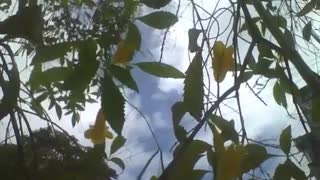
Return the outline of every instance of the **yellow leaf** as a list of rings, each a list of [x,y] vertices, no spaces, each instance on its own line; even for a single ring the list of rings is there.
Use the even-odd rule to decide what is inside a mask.
[[[113,64],[115,64],[126,65],[132,58],[134,51],[135,51],[135,47],[131,44],[123,40],[118,43],[116,52],[115,53],[113,56]]]
[[[221,82],[223,81],[226,75],[227,71],[232,69],[234,65],[233,53],[234,51],[232,47],[230,46],[226,48],[226,46],[220,41],[218,41],[214,44],[213,49],[213,59],[212,64],[214,73],[214,77],[216,81],[220,83]]]
[[[105,125],[105,117],[102,109],[101,107],[97,114],[95,124],[85,131],[84,135],[87,139],[91,139],[92,143],[95,144],[101,144],[105,142],[105,138],[113,139],[113,134],[108,129],[110,128]]]

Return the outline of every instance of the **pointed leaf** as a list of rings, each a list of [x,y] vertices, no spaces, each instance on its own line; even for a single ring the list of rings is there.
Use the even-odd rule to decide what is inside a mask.
[[[140,17],[137,18],[137,19],[150,26],[157,29],[164,29],[168,28],[176,23],[178,20],[177,16],[169,12],[161,11],[157,11],[159,12],[154,12],[144,16]]]
[[[304,172],[299,168],[291,161],[288,158],[287,161],[285,163],[281,164],[279,164],[275,171],[273,179],[276,180],[291,180],[292,178],[296,180],[306,180],[307,178]]]
[[[311,36],[312,29],[312,25],[310,20],[305,26],[303,29],[302,34],[303,34],[303,38],[307,41],[309,41]]]
[[[158,9],[163,7],[167,5],[171,0],[141,0],[140,2],[151,8]]]
[[[180,125],[179,124],[181,120],[185,114],[186,113],[186,109],[183,102],[177,102],[171,107],[172,115],[172,119],[174,126],[176,125]]]
[[[304,16],[313,10],[314,7],[315,9],[316,4],[314,0],[312,0],[308,2],[297,14],[298,17]]]
[[[189,50],[191,53],[196,52],[201,50],[201,47],[198,46],[197,41],[199,34],[203,31],[194,28],[193,29],[189,29],[188,33],[189,39]]]
[[[278,105],[280,105],[286,108],[287,107],[287,103],[285,93],[278,82],[276,82],[273,88],[273,94],[274,98]]]
[[[110,153],[111,155],[118,151],[121,147],[125,144],[126,140],[123,136],[117,136],[113,141],[111,145]]]
[[[111,158],[110,161],[111,161],[117,165],[123,170],[124,170],[125,166],[124,161],[123,163],[122,159],[115,157]]]
[[[288,127],[283,130],[280,136],[280,147],[285,154],[288,155],[289,155],[291,147],[291,126],[289,125]]]
[[[80,121],[80,116],[78,112],[74,112],[72,116],[71,122],[72,120],[72,126],[74,127],[76,124],[77,123]]]
[[[65,42],[63,43],[59,43],[54,45],[48,46],[43,46],[37,47],[36,51],[36,55],[33,58],[31,64],[33,65],[37,63],[42,63],[46,62],[60,58],[64,56],[71,50],[72,46],[76,45],[76,43]]]
[[[221,117],[213,114],[210,117],[210,122],[211,122],[218,127],[221,131],[221,137],[222,137],[224,142],[230,140],[237,144],[239,143],[239,137],[237,132],[235,129],[234,124],[234,120],[228,121]],[[209,126],[211,129],[211,131],[213,131],[212,126],[209,122]]]
[[[182,72],[170,65],[164,63],[154,62],[143,62],[139,63],[136,63],[135,65],[145,72],[158,77],[167,78],[183,78],[186,76]]]
[[[245,146],[246,150],[246,154],[244,157],[243,163],[244,163],[242,167],[244,168],[242,170],[244,173],[256,168],[269,158],[270,158],[270,156],[267,152],[265,148],[265,147],[255,144],[248,144]]]
[[[141,45],[141,35],[139,30],[135,24],[131,22],[129,22],[128,27],[128,32],[125,39],[125,42],[131,44],[134,48],[135,50],[139,50]]]
[[[186,77],[184,83],[185,84],[184,89],[184,103],[187,110],[194,118],[198,120],[202,117],[203,103],[203,97],[204,93],[203,84],[202,59],[201,53],[200,52],[196,54],[188,68],[186,72]]]
[[[124,116],[124,99],[122,94],[118,88],[109,76],[107,72],[105,72],[102,85],[101,105],[105,114],[106,118],[106,119],[112,128],[118,135],[119,136],[121,136],[121,134],[125,119]]]
[[[62,109],[59,104],[55,104],[55,108],[56,112],[57,115],[59,120],[61,119],[62,115]]]
[[[123,84],[129,88],[137,92],[139,92],[137,85],[131,74],[130,69],[126,68],[123,68],[119,66],[113,65],[112,64],[110,70],[113,76]]]

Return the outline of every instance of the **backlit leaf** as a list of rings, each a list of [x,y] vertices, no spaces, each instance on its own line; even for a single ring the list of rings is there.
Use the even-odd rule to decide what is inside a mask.
[[[156,9],[158,9],[162,7],[163,7],[168,4],[171,0],[141,0],[140,2],[144,4],[149,7]]]
[[[256,168],[260,165],[266,160],[271,157],[267,152],[265,148],[265,147],[255,144],[248,144],[245,146],[246,152],[246,154],[245,154],[243,163],[242,168],[243,173],[248,172],[248,171]]]
[[[144,16],[136,18],[141,21],[149,26],[150,26],[157,29],[164,29],[168,28],[176,23],[178,20],[177,16],[169,12],[163,11],[157,11],[159,12],[154,12]]]
[[[303,38],[307,41],[309,41],[311,36],[312,29],[312,25],[310,20],[305,26],[303,29],[302,34],[303,34]]]
[[[201,52],[200,52],[196,54],[188,68],[186,72],[186,77],[184,83],[185,84],[184,89],[184,105],[186,109],[196,120],[200,120],[202,116],[202,111],[204,106],[203,103],[203,97],[204,93],[203,84],[203,80],[202,61],[202,57]]]
[[[288,155],[289,155],[291,147],[291,126],[289,125],[288,127],[283,130],[280,136],[280,147],[285,154]]]
[[[43,46],[37,47],[36,51],[36,55],[34,56],[32,61],[31,64],[42,63],[57,59],[62,57],[66,55],[76,43],[64,42],[63,43],[59,43],[54,45],[48,46]]]
[[[129,68],[123,68],[119,66],[113,65],[111,65],[110,70],[113,76],[123,84],[129,88],[137,92],[139,92],[137,85],[135,81],[132,76]]]
[[[167,78],[183,78],[185,77],[184,73],[183,73],[174,67],[170,65],[164,63],[156,62],[139,62],[141,63],[136,63],[135,65],[145,72],[158,77]]]
[[[281,164],[279,164],[275,171],[273,179],[276,180],[290,180],[293,178],[296,180],[306,180],[307,178],[304,172],[296,166],[293,162],[288,159],[287,159],[285,163]]]
[[[314,0],[312,0],[308,2],[297,14],[298,17],[304,16],[313,10],[314,7],[315,9],[316,4]]]
[[[105,113],[106,118],[112,129],[120,136],[121,134],[125,119],[124,116],[124,99],[122,94],[111,78],[107,72],[105,72],[105,73],[102,84],[101,107],[102,105],[103,110]]]
[[[126,139],[122,136],[117,136],[113,141],[111,145],[110,154],[114,154],[116,152],[123,146],[126,141]]]
[[[189,42],[189,51],[193,53],[194,52],[200,51],[201,49],[202,48],[198,46],[197,41],[199,34],[203,31],[196,29],[192,28],[194,29],[190,29],[188,30]]]
[[[239,137],[237,132],[235,129],[234,124],[234,120],[232,120],[228,121],[221,117],[213,114],[210,117],[210,122],[218,127],[221,131],[221,135],[220,135],[224,142],[230,140],[237,144],[238,142],[239,144]],[[213,127],[209,122],[209,126],[213,132]]]
[[[285,94],[284,90],[283,90],[278,82],[276,82],[273,88],[273,94],[274,98],[278,105],[280,105],[286,108],[287,107],[287,103]]]
[[[123,170],[124,170],[125,166],[124,162],[119,158],[115,157],[111,158],[110,161],[111,161],[117,165]]]

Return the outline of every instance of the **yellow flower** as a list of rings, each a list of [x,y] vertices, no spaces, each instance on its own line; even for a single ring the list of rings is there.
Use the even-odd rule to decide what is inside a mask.
[[[133,45],[123,40],[118,43],[116,52],[115,53],[113,56],[113,64],[127,65],[130,60],[132,59],[135,49]]]
[[[214,57],[212,63],[214,73],[214,77],[217,82],[221,83],[224,79],[228,70],[232,70],[232,69],[234,65],[233,53],[234,51],[232,47],[232,46],[227,47],[221,41],[217,41],[214,45],[212,49],[213,49],[213,55]]]
[[[91,139],[92,143],[95,144],[101,144],[105,142],[105,138],[113,139],[113,134],[108,129],[110,128],[105,125],[105,117],[102,109],[101,107],[97,114],[96,120],[94,125],[89,127],[89,129],[85,131],[84,135],[87,139]]]

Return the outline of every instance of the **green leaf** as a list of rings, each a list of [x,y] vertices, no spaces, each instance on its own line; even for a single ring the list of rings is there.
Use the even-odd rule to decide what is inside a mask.
[[[186,109],[183,102],[177,102],[171,107],[172,115],[172,119],[174,126],[176,125],[180,125],[179,124],[181,120],[185,114],[186,113]]]
[[[289,159],[288,158],[284,164],[279,164],[275,171],[274,175],[273,180],[290,180],[293,178],[296,180],[306,180],[307,178],[304,172],[299,168]]]
[[[283,130],[280,136],[280,147],[285,154],[288,155],[289,155],[291,147],[291,126],[289,125],[288,127]]]
[[[124,170],[125,166],[124,162],[119,158],[115,157],[111,158],[110,161],[111,161],[117,165],[123,170]]]
[[[117,136],[113,141],[111,145],[110,154],[114,154],[116,152],[125,144],[126,140],[123,136]]]
[[[246,30],[248,30],[248,24],[246,20],[241,27],[239,31],[240,33]],[[251,19],[252,23],[254,23],[255,24],[261,20],[261,17],[254,17]]]
[[[221,131],[221,136],[224,142],[230,140],[237,144],[239,143],[239,137],[237,132],[235,129],[234,124],[234,120],[232,120],[228,121],[221,117],[214,114],[210,115],[209,119],[212,124],[210,124],[209,122],[209,128],[210,126],[212,133],[214,127],[211,125],[213,124],[217,126]]]
[[[110,70],[113,76],[123,84],[129,88],[137,92],[139,92],[139,90],[135,81],[131,75],[130,71],[131,70],[127,68],[123,68],[119,66],[115,65],[111,65]]]
[[[144,16],[136,18],[141,21],[149,26],[150,26],[156,29],[164,29],[168,28],[176,23],[178,20],[177,16],[169,12],[161,11],[157,11],[159,12],[154,12]]]
[[[185,77],[184,73],[183,73],[174,67],[170,65],[164,63],[156,62],[143,62],[139,63],[134,64],[137,66],[143,71],[150,74],[158,77],[167,78],[183,78]]]
[[[303,29],[302,34],[303,34],[303,38],[307,41],[309,41],[311,36],[312,29],[312,25],[310,20],[305,26]]]
[[[244,71],[243,78],[242,77],[241,82],[246,82],[250,79],[251,79],[253,75],[253,71],[246,71],[245,73]]]
[[[185,84],[184,89],[184,102],[186,109],[196,120],[200,120],[202,116],[202,111],[204,106],[203,103],[203,94],[204,96],[203,82],[202,60],[201,52],[200,52],[195,55],[195,56],[188,68],[186,72],[186,77],[184,83]]]
[[[102,84],[101,107],[102,105],[103,110],[105,113],[107,122],[109,123],[112,128],[118,135],[119,136],[121,136],[121,134],[125,119],[124,116],[124,103],[125,101],[122,94],[118,88],[114,83],[111,78],[107,72],[105,72],[105,73]]]
[[[188,32],[189,40],[189,50],[191,53],[196,52],[201,50],[201,47],[198,46],[197,41],[199,34],[203,31],[193,28],[191,30],[190,28]]]
[[[254,66],[254,70],[253,68],[255,74],[260,74],[264,75],[265,72],[267,72],[270,66],[273,62],[272,61],[267,59],[262,56],[262,54],[259,54],[258,61]]]
[[[59,104],[55,104],[55,108],[56,112],[57,115],[59,120],[61,119],[62,115],[62,109],[60,105]]]
[[[287,107],[287,103],[285,93],[278,82],[276,82],[273,88],[273,94],[274,98],[278,105],[280,105],[286,108]]]
[[[63,57],[71,50],[72,46],[76,45],[76,43],[64,42],[63,43],[59,43],[54,45],[48,46],[43,46],[37,47],[36,51],[36,55],[34,56],[32,61],[31,64],[33,65],[37,63],[42,63],[57,59]]]
[[[190,179],[190,178],[195,176],[194,171],[194,167],[195,165],[202,156],[203,153],[208,151],[211,149],[211,145],[203,141],[197,140],[195,140],[191,142],[189,146],[181,156],[178,160],[176,164],[169,175],[168,179]],[[179,144],[179,145],[175,150],[173,154],[175,158],[176,157],[180,150],[181,146],[181,144]]]
[[[265,147],[255,144],[248,144],[245,146],[246,152],[246,153],[243,160],[243,169],[242,169],[244,173],[248,172],[248,171],[256,168],[260,165],[266,160],[271,157],[267,152],[265,148]]]
[[[30,78],[30,82],[32,85],[32,86],[47,85],[53,82],[63,81],[67,79],[72,73],[73,72],[71,68],[65,67],[55,67],[42,72],[39,71],[35,74],[31,74]]]
[[[151,8],[157,9],[161,8],[165,6],[172,1],[170,0],[140,0],[140,2]]]
[[[128,32],[126,37],[125,42],[126,43],[130,44],[130,47],[133,47],[133,49],[138,50],[140,49],[141,43],[141,36],[140,32],[137,27],[134,23],[130,22],[128,26]]]
[[[80,116],[78,112],[74,112],[72,116],[71,122],[72,120],[72,126],[74,127],[76,124],[77,123],[80,121]]]
[[[315,9],[316,4],[314,0],[312,0],[308,2],[297,14],[298,17],[304,16],[313,10],[314,7]]]
[[[177,125],[175,126],[174,127],[174,132],[176,137],[179,142],[183,142],[186,138],[187,136],[187,132],[182,126],[178,125]]]

